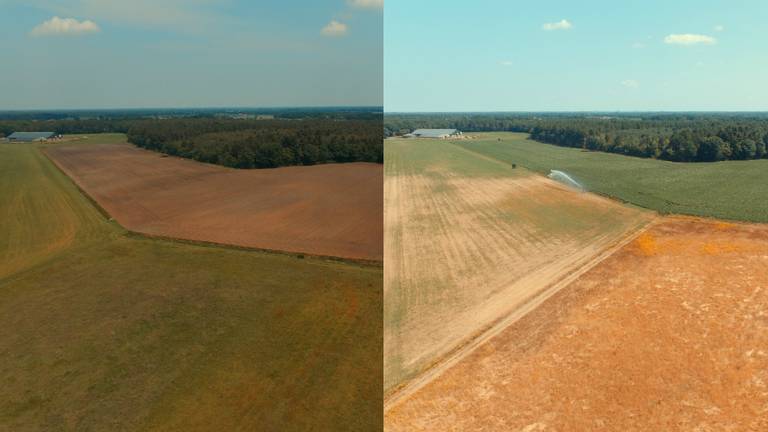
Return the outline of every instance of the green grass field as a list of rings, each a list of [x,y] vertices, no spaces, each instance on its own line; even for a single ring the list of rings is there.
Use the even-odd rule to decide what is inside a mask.
[[[148,239],[129,233],[105,218],[39,150],[39,144],[0,144],[0,327],[0,430],[17,431],[90,430],[152,430],[175,431],[214,430],[380,430],[382,426],[382,268],[336,262]],[[92,136],[87,142],[119,140],[116,136]]]
[[[679,163],[631,157],[608,153],[583,151],[578,149],[560,147],[528,140],[526,134],[510,133],[485,133],[476,135],[481,139],[454,142],[466,149],[510,164],[514,163],[544,174],[553,169],[565,171],[584,185],[590,191],[614,197],[639,206],[665,213],[673,213],[758,222],[768,222],[768,160],[740,161],[731,161],[712,163]]]

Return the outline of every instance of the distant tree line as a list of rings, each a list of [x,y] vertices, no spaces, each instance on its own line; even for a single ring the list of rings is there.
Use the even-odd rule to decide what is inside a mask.
[[[456,128],[466,132],[499,131],[527,132],[535,140],[555,145],[682,162],[701,162],[768,158],[768,115],[761,113],[745,114],[626,114],[617,116],[564,114],[445,114],[389,115],[385,118],[384,136],[401,135],[419,127]]]
[[[531,139],[562,146],[583,148],[593,150],[682,162],[709,162],[713,161],[758,159],[766,157],[766,145],[768,145],[768,133],[763,125],[721,125],[713,127],[688,128],[674,131],[670,134],[659,131],[643,131],[629,130],[610,132],[598,130],[587,130],[576,128],[556,128],[536,127],[531,130]]]
[[[196,116],[188,115],[161,119],[130,116],[106,116],[102,118],[66,118],[34,117],[30,114],[18,115],[10,119],[0,117],[0,136],[6,136],[17,131],[48,131],[64,134],[126,133],[129,141],[138,146],[168,154],[236,168],[267,168],[294,165],[310,165],[326,163],[363,162],[383,163],[382,113],[360,109],[336,109],[327,111],[315,110],[289,110],[281,114],[284,118],[273,120],[219,118],[215,114]]]
[[[17,131],[25,131],[54,132],[58,134],[83,134],[106,133],[126,133],[131,125],[138,120],[118,119],[48,120],[37,120],[33,119],[17,120],[6,120],[0,119],[0,134],[7,136]]]
[[[270,115],[275,118],[288,119],[365,119],[372,120],[377,118],[381,119],[383,107],[307,107],[285,108],[153,108],[131,109],[85,109],[18,111],[0,111],[0,121],[18,121],[23,120],[41,122],[58,120],[71,121],[159,119],[184,118],[200,118],[227,117],[233,114],[244,114],[253,116],[262,115]]]
[[[137,123],[128,130],[128,140],[138,146],[168,154],[235,168],[268,168],[297,165],[310,165],[326,163],[365,162],[383,163],[382,121],[380,116],[374,120],[342,120],[330,119],[298,120],[266,120],[188,119],[162,120]]]

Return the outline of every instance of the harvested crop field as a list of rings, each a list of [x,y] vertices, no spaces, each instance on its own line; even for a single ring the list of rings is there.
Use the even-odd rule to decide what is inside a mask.
[[[163,155],[141,149],[129,144],[99,144],[95,137],[92,144],[50,146],[45,153],[113,217],[126,228],[143,234],[256,248],[354,259],[378,261],[382,259],[382,165],[367,163],[336,164],[256,170],[236,170]]]
[[[390,395],[403,393],[402,387],[434,366],[461,346],[492,327],[496,322],[560,280],[587,265],[608,248],[640,229],[654,217],[649,213],[590,194],[581,193],[531,172],[477,154],[445,141],[413,140],[388,140],[385,144],[385,229],[384,322],[385,391]]]
[[[666,218],[468,356],[386,414],[387,431],[503,430],[550,431],[617,430],[622,431],[670,430],[703,431],[768,431],[768,226],[735,224],[681,217]]]

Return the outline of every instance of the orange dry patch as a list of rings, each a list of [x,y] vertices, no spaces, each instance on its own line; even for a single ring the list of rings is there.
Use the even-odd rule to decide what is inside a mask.
[[[702,251],[706,254],[712,255],[716,255],[728,253],[736,253],[742,251],[742,247],[740,245],[721,242],[723,243],[707,243],[702,246]]]
[[[171,157],[167,157],[126,144],[98,145],[54,146],[44,151],[112,216],[126,228],[145,234],[258,248],[369,260],[381,260],[383,255],[383,170],[381,165],[366,163],[333,164],[260,170],[237,170]]]
[[[658,247],[656,240],[652,234],[648,233],[642,233],[636,241],[636,245],[639,250],[643,255],[648,256],[653,255],[657,253]]]
[[[738,225],[736,225],[732,223],[721,221],[719,221],[714,223],[714,227],[719,230],[727,230],[733,228],[734,228]]]
[[[755,245],[745,243],[733,240],[728,235],[722,235],[712,239],[694,244],[677,236],[665,236],[659,232],[646,232],[639,236],[630,247],[640,256],[651,256],[661,253],[669,255],[718,255],[732,253],[740,253],[755,252]],[[731,223],[715,222],[705,222],[711,230],[717,232],[738,230],[739,226]],[[680,221],[686,220],[697,221],[690,218],[679,218]]]
[[[630,244],[587,273],[386,414],[386,429],[393,431],[580,431],[597,430],[620,431],[768,431],[768,226],[735,225],[724,231],[711,221],[670,218],[649,230],[649,236]],[[642,252],[649,239],[654,239],[655,247],[649,255]]]

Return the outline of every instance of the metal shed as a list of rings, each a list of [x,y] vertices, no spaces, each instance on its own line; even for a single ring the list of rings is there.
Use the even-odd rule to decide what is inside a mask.
[[[15,132],[6,138],[9,141],[31,142],[38,141],[45,141],[55,136],[55,132]]]
[[[461,132],[455,129],[418,129],[414,131],[408,135],[418,138],[434,138],[441,139],[461,135]]]

